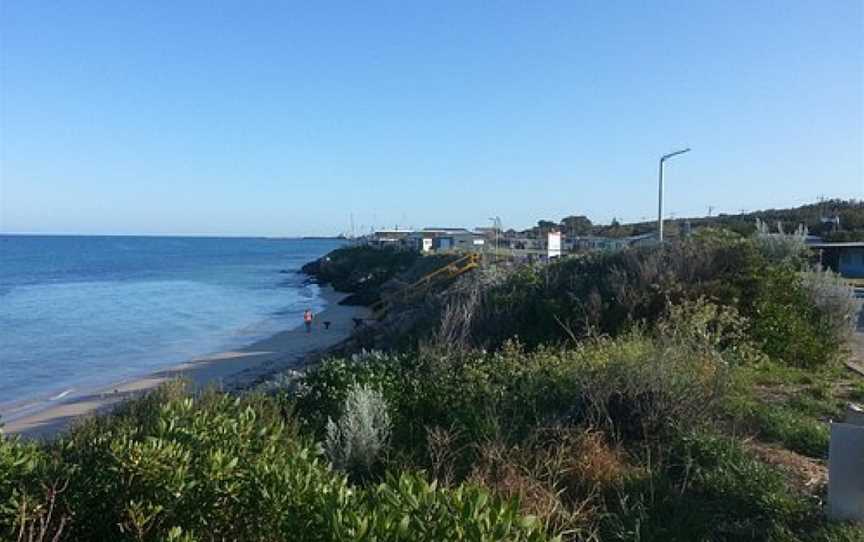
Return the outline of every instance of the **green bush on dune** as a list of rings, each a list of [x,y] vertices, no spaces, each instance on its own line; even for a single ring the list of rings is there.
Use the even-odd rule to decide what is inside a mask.
[[[185,396],[175,385],[127,406],[118,414],[86,423],[55,444],[42,448],[13,439],[0,441],[0,520],[4,535],[15,539],[23,531],[25,541],[31,529],[38,540],[51,540],[56,533],[68,540],[440,540],[544,540],[539,524],[518,514],[516,504],[492,497],[477,487],[443,489],[407,473],[367,489],[351,488],[342,474],[332,471],[309,440],[298,435],[291,419],[282,417],[277,401],[258,396],[235,398],[215,392],[196,398]]]
[[[747,321],[746,334],[769,356],[794,366],[813,367],[825,364],[835,357],[849,331],[850,323],[857,309],[849,287],[825,272],[809,272],[803,259],[788,256],[778,260],[774,250],[766,253],[758,241],[707,232],[695,239],[662,247],[589,254],[538,267],[522,267],[507,280],[485,291],[470,324],[477,344],[494,348],[515,335],[528,347],[581,339],[596,334],[618,335],[638,325],[652,325],[663,318],[669,306],[701,299],[736,310]]]
[[[275,398],[253,395],[236,398],[213,392],[192,399],[176,384],[124,406],[116,415],[90,420],[53,445],[38,447],[7,438],[0,447],[0,458],[32,458],[26,462],[3,459],[15,502],[4,510],[4,523],[20,526],[23,501],[26,525],[37,525],[48,513],[45,484],[62,484],[46,531],[62,526],[69,540],[206,540],[215,539],[272,540],[542,540],[556,532],[607,539],[683,540],[710,537],[729,529],[741,539],[760,540],[754,533],[793,528],[811,513],[771,469],[705,433],[725,393],[728,367],[708,335],[667,326],[658,337],[635,332],[621,338],[595,340],[575,350],[543,349],[529,353],[512,344],[500,352],[458,357],[429,351],[416,356],[375,354],[325,362],[287,395]],[[296,418],[324,421],[357,387],[357,381],[377,382],[394,417],[392,452],[374,476],[355,486],[325,463],[309,436],[324,430],[297,423]],[[437,427],[457,435],[449,450],[433,449],[429,431]],[[418,470],[453,473],[444,486],[427,482]]]
[[[524,513],[540,516],[548,529],[574,540],[805,540],[799,533],[822,527],[817,503],[794,488],[781,473],[746,451],[738,439],[719,434],[715,424],[723,419],[732,384],[730,375],[748,349],[732,339],[740,334],[740,320],[713,305],[701,302],[669,312],[654,332],[632,331],[619,337],[585,341],[577,348],[540,348],[530,352],[512,343],[495,353],[424,350],[413,355],[372,353],[350,359],[330,359],[311,371],[301,385],[285,398],[305,420],[322,420],[318,410],[331,411],[327,397],[339,398],[359,382],[377,383],[392,408],[394,437],[388,464],[402,470],[423,469],[450,483],[473,481],[502,496],[518,498]]]

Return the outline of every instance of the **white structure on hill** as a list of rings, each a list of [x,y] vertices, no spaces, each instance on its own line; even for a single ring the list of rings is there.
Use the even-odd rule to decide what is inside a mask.
[[[549,259],[558,258],[562,255],[562,233],[555,231],[547,233],[547,256]]]
[[[461,251],[480,250],[485,246],[485,240],[483,236],[463,228],[446,228],[432,227],[410,233],[409,242],[415,248],[423,252],[457,250]]]
[[[369,238],[369,243],[380,246],[395,246],[404,245],[414,230],[408,229],[403,229],[395,228],[393,229],[388,229],[376,230]]]

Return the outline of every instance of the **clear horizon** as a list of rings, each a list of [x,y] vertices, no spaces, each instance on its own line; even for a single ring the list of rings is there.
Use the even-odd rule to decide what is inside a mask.
[[[557,1],[533,6],[508,1],[492,7],[456,2],[406,7],[384,2],[287,7],[276,3],[214,6],[203,3],[122,5],[115,3],[4,3],[0,11],[0,231],[9,234],[235,236],[289,237],[339,234],[355,227],[485,226],[498,215],[506,228],[524,229],[541,220],[582,213],[598,223],[639,221],[656,218],[657,158],[682,146],[694,151],[668,162],[665,210],[679,217],[766,209],[793,207],[825,198],[864,199],[864,3],[846,0],[830,3],[657,2],[580,5]]]

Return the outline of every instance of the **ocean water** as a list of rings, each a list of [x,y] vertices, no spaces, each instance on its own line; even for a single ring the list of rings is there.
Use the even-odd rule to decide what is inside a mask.
[[[90,236],[0,236],[0,416],[9,419],[23,406],[71,396],[125,379],[143,375],[202,355],[240,346],[302,323],[302,312],[307,306],[319,311],[324,305],[318,287],[297,272],[302,265],[341,245],[339,240]]]

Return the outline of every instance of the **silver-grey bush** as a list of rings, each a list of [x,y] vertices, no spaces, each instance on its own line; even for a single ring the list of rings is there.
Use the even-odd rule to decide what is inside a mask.
[[[811,300],[827,318],[833,332],[838,339],[845,339],[854,331],[861,303],[855,296],[854,288],[844,279],[839,275],[829,270],[816,269],[802,273],[802,283]]]
[[[351,472],[368,472],[389,443],[391,428],[391,422],[386,401],[379,391],[366,385],[350,388],[344,403],[342,414],[337,422],[328,418],[326,432],[325,449],[335,468]]]

